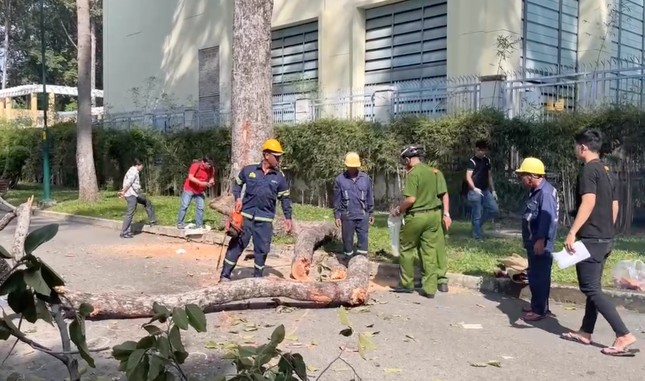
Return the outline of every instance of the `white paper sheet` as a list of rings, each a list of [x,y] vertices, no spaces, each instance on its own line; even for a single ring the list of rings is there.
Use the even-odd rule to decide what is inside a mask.
[[[571,254],[564,249],[562,251],[556,252],[552,254],[558,265],[560,269],[564,269],[574,265],[590,257],[590,254],[587,249],[585,245],[580,241],[576,241],[573,245],[575,253]]]

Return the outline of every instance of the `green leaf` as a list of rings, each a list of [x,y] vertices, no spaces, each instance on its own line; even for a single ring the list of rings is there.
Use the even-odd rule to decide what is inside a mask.
[[[151,324],[148,324],[143,327],[150,335],[154,335],[153,336],[162,334],[163,332],[160,328],[155,325]]]
[[[156,346],[156,338],[153,336],[146,336],[139,340],[137,344],[137,349],[149,349]]]
[[[50,224],[36,229],[27,235],[25,240],[24,249],[27,254],[32,254],[39,246],[55,237],[57,233],[59,228],[58,224]]]
[[[189,320],[190,325],[198,332],[207,332],[207,324],[205,315],[202,309],[198,306],[194,304],[189,304],[185,306],[185,310]]]
[[[376,349],[376,345],[374,344],[370,338],[370,334],[366,333],[360,333],[358,336],[359,346],[358,348],[360,356],[365,360],[367,360],[366,355],[366,351],[369,350]]]
[[[159,304],[155,301],[153,304],[153,310],[155,314],[156,315],[165,317],[167,319],[171,314],[169,310],[164,306]]]
[[[41,273],[48,286],[53,289],[54,287],[63,286],[65,285],[64,281],[61,276],[57,273],[48,265],[43,261],[39,259]]]
[[[70,339],[76,346],[79,351],[81,357],[87,362],[90,367],[95,368],[95,364],[93,359],[90,354],[89,350],[86,343],[84,324],[84,320],[80,317],[76,316],[69,326]]]
[[[24,281],[24,276],[25,270],[20,269],[13,272],[0,286],[0,296],[5,295],[17,290],[23,289],[27,286]]]
[[[185,349],[182,343],[181,339],[181,335],[179,329],[179,327],[175,326],[173,326],[170,331],[169,334],[168,339],[169,337],[170,346],[173,352],[178,351],[185,351]]]
[[[127,341],[123,343],[118,345],[117,345],[112,348],[112,357],[120,361],[127,360],[131,353],[137,349],[137,343],[133,341]]]
[[[251,357],[256,355],[257,353],[257,348],[249,346],[239,346],[238,348],[238,352],[240,357]]]
[[[23,289],[21,290],[17,290],[12,292],[8,295],[7,302],[14,312],[22,314],[27,321],[31,323],[35,323],[37,321],[38,317],[35,305],[34,295],[32,291],[27,289]]]
[[[127,356],[126,359],[120,361],[119,368],[118,366],[118,371],[125,372],[127,371]]]
[[[165,368],[163,359],[157,356],[150,356],[149,367],[147,378],[147,381],[154,381],[164,372]]]
[[[13,259],[13,257],[1,244],[0,247],[0,257],[1,257],[5,259]]]
[[[347,327],[349,327],[351,326],[348,315],[347,310],[343,307],[345,306],[341,306],[340,308],[339,306],[338,313],[339,319],[341,324]]]
[[[295,364],[295,372],[298,377],[302,380],[307,380],[307,368],[303,358],[300,354],[297,353],[292,355],[294,366]]]
[[[160,355],[166,359],[170,358],[170,356],[172,352],[168,338],[164,336],[160,336],[157,340],[157,349]]]
[[[147,350],[143,349],[136,349],[130,354],[128,358],[127,365],[128,379],[130,379],[129,373],[131,373],[139,364],[142,360]]]
[[[90,315],[92,313],[94,309],[92,305],[88,303],[82,303],[79,308],[79,310],[78,310],[81,315],[81,316],[86,317]]]
[[[46,304],[43,300],[37,299],[36,298],[35,305],[37,314],[38,318],[39,318],[53,326],[53,319],[51,313],[48,308]]]
[[[30,269],[25,272],[24,276],[24,280],[26,284],[33,289],[36,293],[47,296],[51,295],[51,290],[42,276],[40,269]]]
[[[275,346],[276,346],[281,343],[284,339],[286,334],[284,324],[283,326],[282,324],[277,327],[274,330],[271,336],[271,344]]]
[[[183,364],[189,355],[190,354],[185,351],[175,351],[173,354],[178,364]]]
[[[126,372],[126,375],[129,381],[146,381],[149,368],[149,360],[148,356],[143,356],[139,362],[131,369]],[[128,363],[128,367],[131,365]]]
[[[187,330],[189,324],[188,317],[186,313],[183,309],[179,308],[174,308],[173,310],[172,317],[173,321],[179,328],[183,330]]]
[[[8,327],[4,321],[0,321],[0,340],[6,340],[10,337],[11,337],[12,330]]]

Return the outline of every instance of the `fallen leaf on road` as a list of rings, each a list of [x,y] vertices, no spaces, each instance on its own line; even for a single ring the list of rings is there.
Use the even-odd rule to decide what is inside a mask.
[[[369,307],[363,306],[359,306],[361,307],[352,308],[351,311],[354,312],[368,312],[370,311]]]
[[[144,259],[150,259],[154,257],[151,256],[145,256]]]
[[[489,365],[485,363],[470,363],[470,366],[475,367],[482,367],[480,368],[486,367]]]
[[[242,339],[245,340],[250,340],[254,338],[254,335],[245,335],[247,336],[242,336]]]
[[[569,311],[576,310],[576,307],[574,306],[564,306],[564,309]]]
[[[402,370],[398,368],[385,368],[384,371],[385,373],[390,374],[397,374],[402,372]]]
[[[410,339],[416,342],[416,341],[415,337],[409,334],[406,334],[405,337]]]
[[[318,371],[318,368],[315,367],[310,365],[307,365],[307,370],[310,372],[314,372]]]
[[[372,324],[366,325],[366,328],[372,328],[374,326],[373,322]]]
[[[233,330],[227,332],[233,334],[237,334],[240,332]]]
[[[501,368],[501,362],[495,360],[491,360],[487,362],[487,366],[488,365],[495,367]]]
[[[475,305],[481,308],[485,308],[485,306],[483,305],[478,303],[478,304]]]
[[[311,346],[315,346],[318,345],[318,342],[314,340],[312,340],[309,345]]]
[[[290,335],[292,336],[288,336],[287,335],[286,340],[291,341],[297,341],[298,339],[298,337],[296,336]]]
[[[209,341],[203,346],[207,349],[217,349],[219,345],[213,341]]]
[[[460,323],[460,326],[465,329],[481,329],[484,327],[480,324],[472,324]]]
[[[510,356],[501,356],[503,360],[504,359],[505,360],[514,359],[514,357]]]

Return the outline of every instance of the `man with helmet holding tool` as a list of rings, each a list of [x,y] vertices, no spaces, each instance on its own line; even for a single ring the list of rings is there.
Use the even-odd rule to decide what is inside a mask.
[[[266,259],[269,252],[273,233],[273,221],[276,209],[276,201],[280,199],[285,220],[285,230],[289,233],[292,229],[292,212],[289,188],[288,182],[279,167],[281,157],[284,152],[279,142],[275,139],[269,139],[262,145],[263,158],[260,163],[244,166],[233,183],[232,190],[235,200],[234,214],[239,213],[244,217],[240,234],[233,235],[229,243],[219,281],[230,281],[231,274],[240,256],[252,238],[254,250],[254,277],[262,277]],[[246,185],[243,200],[241,197],[242,187]]]
[[[447,262],[445,246],[444,228],[449,230],[451,223],[449,208],[449,197],[445,180],[442,172],[423,163],[421,159],[424,153],[421,146],[412,145],[403,149],[400,156],[407,172],[403,193],[404,199],[391,213],[395,216],[403,215],[404,219],[400,235],[400,284],[393,291],[411,293],[414,286],[414,267],[416,258],[420,258],[421,262],[422,286],[421,295],[428,298],[433,298],[437,290],[444,292],[448,292],[447,277]]]
[[[355,152],[348,152],[345,158],[346,170],[337,176],[334,185],[334,211],[336,226],[341,227],[345,257],[351,257],[354,253],[354,233],[356,233],[358,242],[357,255],[368,255],[368,233],[369,225],[373,224],[374,199],[371,179],[366,173],[359,170],[361,164],[359,155]]]

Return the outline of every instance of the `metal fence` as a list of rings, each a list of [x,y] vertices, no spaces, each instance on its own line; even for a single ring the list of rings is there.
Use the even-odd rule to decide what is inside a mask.
[[[408,81],[325,94],[313,92],[273,95],[273,121],[277,124],[295,124],[323,118],[358,119],[384,122],[403,115],[419,115],[435,117],[467,111],[474,111],[488,105],[483,99],[481,78],[477,76],[465,76],[456,78]],[[494,95],[501,100],[494,104],[504,111],[508,117],[547,118],[561,112],[590,109],[610,104],[631,104],[643,108],[645,101],[645,93],[643,86],[645,79],[645,65],[635,61],[609,61],[582,66],[576,72],[560,69],[556,72],[525,70],[506,74],[504,80],[499,80]],[[146,127],[169,131],[188,128],[193,129],[213,128],[228,124],[229,113],[216,110],[174,109],[115,114],[105,114],[101,123],[106,126],[117,128]]]

